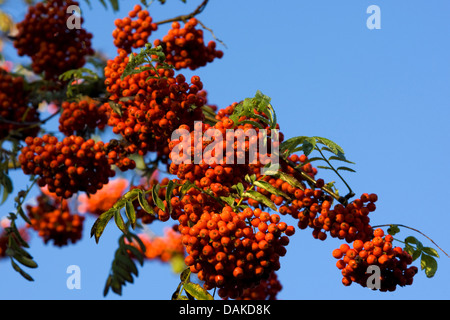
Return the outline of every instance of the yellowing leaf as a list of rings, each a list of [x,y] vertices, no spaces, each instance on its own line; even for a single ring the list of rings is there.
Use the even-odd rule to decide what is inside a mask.
[[[0,10],[0,31],[7,33],[11,30],[14,25],[13,19],[12,19],[10,15]]]

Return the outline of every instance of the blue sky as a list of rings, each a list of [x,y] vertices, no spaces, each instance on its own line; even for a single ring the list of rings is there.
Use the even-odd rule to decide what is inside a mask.
[[[357,172],[343,174],[357,195],[365,192],[378,194],[377,210],[371,216],[372,224],[402,223],[420,230],[450,253],[448,230],[450,223],[448,182],[450,178],[449,153],[450,89],[450,50],[448,21],[450,6],[449,1],[354,1],[229,1],[211,1],[198,18],[227,45],[222,59],[186,75],[196,74],[201,77],[211,103],[224,107],[253,95],[258,90],[271,97],[282,130],[286,137],[303,135],[326,137],[340,144]],[[110,224],[98,244],[88,236],[94,219],[87,217],[83,241],[61,249],[43,243],[35,234],[32,238],[30,251],[40,267],[30,272],[36,281],[29,283],[12,270],[8,261],[0,261],[0,299],[103,299],[102,292],[120,233]],[[450,259],[440,251],[439,268],[434,278],[428,280],[422,271],[414,278],[414,284],[389,293],[373,292],[355,285],[345,288],[330,252],[342,242],[329,238],[323,242],[312,238],[311,230],[300,230],[292,237],[278,275],[283,287],[278,299],[450,299]],[[168,299],[178,284],[178,277],[166,266],[156,262],[150,262],[139,268],[140,274],[135,283],[124,287],[122,299]],[[92,9],[82,3],[85,27],[94,34],[93,45],[112,58],[115,53],[111,35],[114,19],[124,17],[136,1],[120,1],[121,11],[117,13],[103,9],[97,0],[91,0]],[[186,5],[176,0],[169,0],[163,7],[155,0],[149,11],[156,21],[192,11],[200,1],[188,0]],[[74,264],[81,267],[81,290],[70,290],[66,288],[67,267]],[[370,15],[365,11],[372,4],[381,8],[381,30],[369,30],[365,24]],[[396,237],[416,236],[426,246],[434,246],[431,242],[417,233],[403,229]],[[318,171],[321,178],[338,181],[337,186],[345,193],[345,187],[329,172]],[[24,186],[25,181],[18,172],[13,174],[17,189]],[[170,26],[162,26],[151,39],[164,35]],[[18,18],[25,13],[17,4],[12,10]],[[13,209],[10,201],[4,205],[4,213]],[[160,223],[154,226],[157,233],[166,225]],[[121,298],[110,292],[106,299]],[[211,35],[205,30],[205,38],[212,39]]]

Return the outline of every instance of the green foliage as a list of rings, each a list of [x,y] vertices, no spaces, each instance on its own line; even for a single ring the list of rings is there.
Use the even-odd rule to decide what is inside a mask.
[[[142,72],[152,70],[156,72],[156,76],[150,76],[146,79],[153,78],[158,78],[159,74],[156,69],[155,65],[157,64],[158,68],[168,69],[172,69],[174,67],[164,62],[165,55],[161,46],[152,47],[151,43],[147,43],[144,48],[142,48],[140,52],[136,54],[132,53],[129,56],[129,60],[121,77],[122,81],[126,77],[130,75],[137,74]]]
[[[8,239],[7,246],[6,255],[10,257],[13,269],[19,273],[24,278],[29,281],[35,281],[28,273],[24,271],[20,265],[33,269],[38,267],[37,263],[33,259],[32,257],[25,248],[29,248],[29,244],[24,240],[19,231],[16,224],[16,221],[20,215],[28,224],[30,222],[22,207],[26,197],[34,184],[34,180],[31,186],[26,190],[21,190],[15,200],[15,206],[18,213],[10,213],[8,217],[10,221],[10,227],[5,228]]]
[[[110,288],[115,294],[122,295],[122,287],[129,283],[135,282],[133,276],[138,277],[138,270],[135,261],[136,259],[142,267],[144,259],[145,246],[139,237],[131,232],[126,232],[126,234],[121,235],[118,242],[119,246],[115,253],[111,268],[110,274],[108,275],[104,289],[103,294],[105,296],[107,295]]]
[[[255,121],[250,120],[238,121],[243,116],[250,118],[255,118],[268,125],[272,129],[276,128],[277,122],[276,114],[270,103],[271,99],[267,96],[263,94],[258,90],[253,98],[247,98],[245,99],[235,107],[234,111],[230,118],[234,122],[236,126],[241,124],[250,123],[257,127],[262,128],[260,124]],[[259,115],[255,114],[254,110],[263,113],[266,117]]]
[[[0,193],[2,193],[1,201],[1,205],[2,204],[7,200],[8,196],[12,193],[13,189],[13,185],[7,171],[2,170],[2,168],[0,168]],[[3,166],[5,163],[3,163],[0,166]],[[8,163],[9,162],[6,162],[7,167]]]
[[[191,282],[191,276],[190,278],[191,273],[190,268],[186,268],[180,275],[180,283],[175,291],[172,295],[172,300],[213,300],[213,296],[205,289],[197,283]],[[184,292],[187,295],[183,295],[183,290]]]
[[[404,244],[404,250],[411,255],[414,261],[419,260],[420,262],[421,270],[424,270],[425,274],[428,278],[432,278],[435,274],[438,266],[436,258],[440,257],[436,249],[429,247],[425,247],[416,237],[412,236],[408,236],[402,241]],[[391,224],[387,231],[390,235],[395,235],[400,232],[399,225]]]
[[[422,243],[416,238],[412,236],[408,236],[404,241],[405,242],[405,246],[404,250],[409,253],[412,257],[414,261],[420,259],[421,270],[423,270],[428,278],[430,278],[434,276],[437,270],[437,262],[435,257],[439,258],[439,254],[434,248],[428,247],[424,247]]]
[[[150,214],[154,214],[153,210],[148,202],[145,198],[145,191],[138,188],[136,188],[129,191],[118,200],[113,206],[113,207],[101,214],[94,223],[91,229],[91,237],[94,236],[97,243],[110,220],[113,218],[117,226],[120,230],[126,234],[128,232],[123,219],[120,213],[121,209],[125,208],[125,213],[127,217],[129,223],[134,230],[137,222],[135,210],[132,202],[138,200],[143,210]]]
[[[321,154],[321,157],[310,157],[303,165],[310,162],[319,161],[324,161],[328,163],[332,161],[339,161],[351,164],[355,163],[346,159],[344,151],[338,144],[326,138],[314,136],[315,137],[299,136],[298,137],[294,137],[284,141],[280,146],[280,153],[285,159],[295,152],[302,151],[304,155],[309,156],[315,150]],[[335,170],[344,170],[354,172],[354,170],[350,168],[342,166]],[[324,151],[332,153],[331,157],[326,158],[323,153]],[[332,169],[332,166],[318,166],[318,168],[328,169]]]

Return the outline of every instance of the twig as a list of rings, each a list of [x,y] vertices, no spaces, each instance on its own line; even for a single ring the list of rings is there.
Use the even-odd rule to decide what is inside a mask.
[[[36,126],[42,124],[44,124],[50,120],[54,117],[59,114],[59,110],[56,112],[44,119],[36,122],[21,122],[5,119],[7,118],[0,117],[0,123],[5,123],[23,126],[27,126],[31,127]],[[28,128],[29,127],[25,128],[28,129]]]
[[[226,48],[227,48],[226,44],[221,40],[217,38],[212,30],[213,29],[211,29],[207,27],[199,20],[198,19],[199,24],[206,30],[210,32],[214,39],[220,43]]]
[[[186,21],[194,17],[202,12],[205,8],[209,0],[204,0],[194,11],[188,14],[182,15],[180,15],[176,17],[156,22],[157,25],[160,25],[177,21]]]

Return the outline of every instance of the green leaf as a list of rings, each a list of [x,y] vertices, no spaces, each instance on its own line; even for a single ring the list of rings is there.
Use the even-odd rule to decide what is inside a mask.
[[[114,213],[114,219],[117,226],[123,233],[126,233],[127,231],[127,229],[125,225],[124,221],[120,212],[120,210],[116,210]]]
[[[110,286],[114,293],[115,293],[121,296],[122,294],[122,286],[120,282],[117,280],[118,279],[113,277],[111,282]]]
[[[392,224],[387,230],[388,234],[393,235],[394,235],[400,232],[400,230],[398,226],[394,224]]]
[[[235,201],[236,199],[234,197],[230,196],[226,197],[222,196],[219,198],[230,206],[234,206],[236,204]]]
[[[273,186],[269,183],[265,181],[261,180],[258,180],[254,182],[254,185],[263,189],[267,191],[272,194],[277,194],[275,195],[281,196],[286,199],[290,201],[292,200],[288,195],[280,190]]]
[[[189,282],[184,284],[184,290],[198,300],[214,300],[214,299],[210,293],[197,283],[196,283]]]
[[[29,247],[28,243],[24,240],[20,234],[20,233],[15,224],[13,224],[8,228],[6,229],[9,234],[10,232],[10,238],[18,241],[20,245],[21,246],[26,248],[30,248]]]
[[[105,286],[103,292],[103,296],[106,297],[109,291],[109,289],[111,286],[112,281],[112,277],[113,276],[109,275],[105,284]]]
[[[135,274],[137,277],[138,275],[138,270],[136,266],[130,257],[127,252],[117,251],[114,260],[116,264],[119,264],[123,266],[123,268],[126,268],[129,272]]]
[[[237,124],[239,119],[243,116],[250,118],[256,118],[261,119],[257,114],[256,116],[254,112],[255,108],[259,113],[260,111],[270,118],[262,121],[269,124],[271,128],[275,128],[276,123],[276,115],[270,105],[270,98],[262,93],[258,90],[253,98],[247,98],[245,99],[235,107],[234,111],[230,118],[232,120]],[[249,120],[246,120],[256,126],[260,127],[262,126]]]
[[[408,244],[405,244],[404,250],[409,254],[410,254],[413,259],[414,262],[421,254],[422,253],[421,250],[418,250],[414,247]]]
[[[29,218],[25,213],[22,207],[22,206],[19,205],[17,208],[18,215],[19,214],[22,218],[23,220],[24,218],[24,221],[31,225],[31,222]]]
[[[160,190],[160,186],[159,184],[155,184],[152,188],[152,197],[154,202],[160,210],[165,211],[165,207],[164,203],[160,198],[158,194],[159,190]]]
[[[129,242],[133,242],[131,241],[137,242],[140,248],[141,252],[145,252],[146,251],[146,247],[139,236],[133,233],[132,233],[127,234],[127,235]]]
[[[337,144],[329,139],[315,136],[314,138],[315,138],[317,142],[324,145],[328,147],[330,151],[339,157],[339,158],[344,159],[345,159],[344,152],[344,150]]]
[[[110,0],[111,5],[113,9],[115,12],[119,11],[119,5],[118,0]]]
[[[11,236],[8,238],[9,242],[8,244],[9,248],[7,249],[11,249],[21,255],[29,259],[33,259],[33,257],[25,250],[22,247],[17,241],[15,236]],[[5,252],[8,253],[8,250]]]
[[[417,249],[422,250],[423,248],[423,246],[421,242],[416,238],[412,236],[409,236],[403,240],[407,244],[413,244],[415,245]]]
[[[36,262],[29,258],[20,254],[19,252],[14,252],[13,258],[23,265],[29,268],[37,268],[38,266]]]
[[[296,146],[302,145],[305,138],[309,138],[305,136],[297,136],[299,137],[294,137],[284,141],[280,144],[279,148],[280,154],[286,154],[286,156],[288,156],[298,147]]]
[[[245,181],[249,183],[249,184],[253,184],[256,179],[256,174],[250,175],[247,174],[245,177]]]
[[[131,245],[124,245],[124,249],[131,251],[131,252],[135,258],[139,261],[140,265],[142,266],[144,262],[144,258],[141,251],[140,251],[135,247]]]
[[[125,204],[125,211],[128,218],[130,222],[133,229],[135,229],[136,223],[136,214],[134,206],[131,200],[128,200]]]
[[[421,258],[421,269],[424,270],[427,277],[430,278],[434,276],[437,270],[438,265],[436,260],[432,257],[429,255],[423,254]]]
[[[316,140],[317,139],[313,138],[306,137],[303,142],[303,146],[302,147],[303,152],[307,157],[314,149],[316,144]]]
[[[11,262],[13,269],[17,272],[24,278],[29,281],[34,281],[34,279],[27,273],[20,268],[20,266],[15,263],[11,257]]]
[[[146,198],[145,199],[145,194],[142,192],[138,194],[138,201],[142,209],[148,213],[155,215],[155,213],[153,209],[150,205]]]
[[[318,169],[322,169],[333,170],[331,167],[325,166],[317,166]]]
[[[331,156],[327,159],[330,160],[334,160],[341,161],[351,164],[355,164],[355,163],[346,159],[340,158],[342,157],[335,156]]]
[[[181,272],[180,276],[180,280],[182,283],[187,282],[191,281],[190,280],[190,276],[191,272],[190,268],[186,268]]]
[[[115,212],[119,209],[115,208],[112,208],[107,211],[101,214],[95,222],[91,229],[91,237],[94,236],[97,243],[98,243],[99,239],[101,236],[106,226],[114,215],[115,215]]]
[[[191,188],[195,188],[195,184],[191,183],[193,182],[187,181],[186,181],[181,188],[180,193],[180,200]]]
[[[173,180],[169,180],[168,185],[167,183],[166,189],[165,198],[169,212],[170,215],[172,213],[172,209],[171,200],[173,193],[174,188],[175,190],[176,184]]]
[[[13,190],[13,186],[10,177],[5,174],[4,173],[2,179],[1,183],[4,188],[3,189],[3,196],[1,202],[2,205],[7,199],[9,195]]]
[[[241,197],[244,192],[244,188],[243,184],[239,182],[239,183],[232,187],[234,190],[235,188],[237,192],[240,197]]]
[[[275,129],[277,124],[277,116],[275,111],[271,104],[268,104],[268,109],[270,110],[271,122],[270,127],[271,129]]]
[[[352,172],[356,172],[356,171],[352,169],[347,167],[346,167],[343,166],[339,167],[336,169],[337,171],[342,170]]]
[[[423,247],[422,252],[425,254],[436,257],[440,258],[439,257],[439,255],[436,249],[429,247]]]
[[[253,190],[249,190],[243,194],[243,197],[247,197],[257,201],[265,206],[270,208],[275,211],[277,211],[277,209],[274,203],[269,199],[260,193],[256,191]]]
[[[112,270],[115,276],[118,276],[124,280],[128,282],[133,283],[134,281],[132,276],[131,273],[126,270],[116,263],[113,263],[112,268]]]

